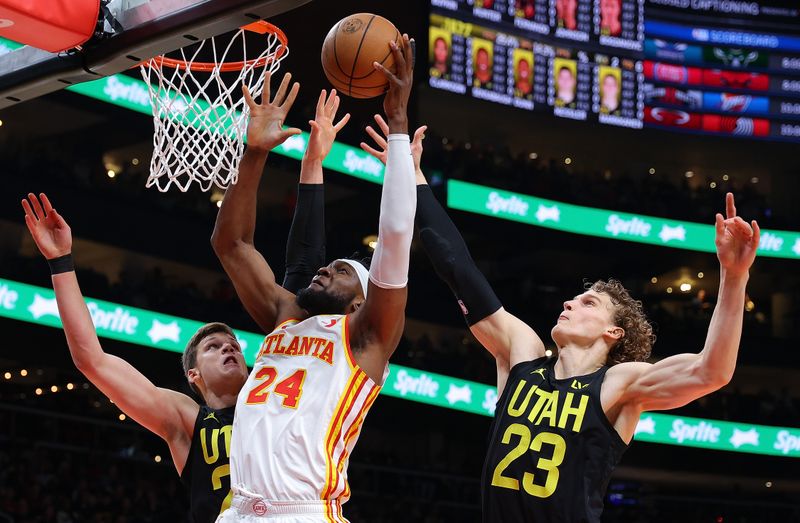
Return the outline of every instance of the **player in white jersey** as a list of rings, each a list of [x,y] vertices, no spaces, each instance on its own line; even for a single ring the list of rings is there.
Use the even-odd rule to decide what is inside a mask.
[[[375,63],[390,84],[383,103],[389,126],[388,157],[380,208],[379,239],[369,268],[359,261],[339,259],[320,269],[309,287],[293,295],[278,286],[271,268],[253,245],[257,189],[268,151],[300,131],[281,127],[300,86],[296,83],[289,89],[290,75],[285,75],[272,101],[267,87],[261,104],[256,104],[244,90],[252,114],[248,129],[248,148],[241,162],[239,181],[227,190],[215,227],[212,244],[247,311],[269,336],[265,338],[253,369],[238,399],[231,446],[231,481],[234,497],[230,507],[218,521],[343,522],[341,506],[350,496],[346,468],[365,416],[378,393],[388,369],[388,361],[402,335],[407,292],[408,267],[416,201],[414,170],[409,143],[407,109],[412,82],[412,41],[405,34],[400,45],[390,44],[398,68],[395,75]],[[320,100],[333,121],[340,100],[334,94],[326,101],[323,95]]]

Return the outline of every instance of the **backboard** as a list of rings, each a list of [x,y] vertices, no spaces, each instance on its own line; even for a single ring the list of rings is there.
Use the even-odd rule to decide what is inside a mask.
[[[113,0],[107,6],[116,23],[106,25],[110,37],[99,40],[90,40],[81,52],[55,54],[29,47],[22,47],[0,56],[0,109],[79,83],[123,72],[148,58],[175,50],[212,36],[228,32],[259,19],[266,19],[305,4],[311,0]]]

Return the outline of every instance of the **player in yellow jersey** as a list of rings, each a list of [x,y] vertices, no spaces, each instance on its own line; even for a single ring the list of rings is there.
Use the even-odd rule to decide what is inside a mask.
[[[375,63],[390,83],[383,104],[389,127],[388,156],[380,208],[379,239],[370,267],[356,260],[339,259],[320,269],[309,287],[294,295],[277,286],[272,270],[253,244],[258,186],[268,152],[300,130],[283,128],[283,123],[300,87],[286,74],[272,99],[268,86],[259,105],[245,92],[251,113],[247,136],[248,148],[242,160],[238,183],[227,190],[211,242],[246,309],[267,334],[252,372],[238,398],[231,451],[231,482],[234,495],[231,508],[220,516],[220,521],[320,522],[344,521],[340,507],[351,495],[346,479],[348,461],[366,414],[379,392],[404,326],[409,257],[416,203],[416,190],[408,129],[407,106],[412,84],[412,41],[405,34],[400,44],[390,44],[398,68],[395,75]],[[338,107],[337,95],[319,103]]]
[[[483,475],[483,521],[490,523],[599,522],[607,483],[613,470],[632,438],[642,411],[677,408],[724,386],[733,375],[742,329],[746,285],[759,243],[760,231],[756,221],[748,223],[737,215],[733,194],[726,195],[726,215],[716,214],[716,250],[720,265],[720,288],[719,297],[702,352],[673,355],[654,364],[647,363],[654,337],[641,306],[617,280],[599,281],[586,286],[583,293],[565,301],[551,335],[558,348],[558,357],[546,357],[544,343],[529,326],[505,310],[470,255],[465,242],[429,188],[420,167],[424,127],[417,131],[412,147],[418,184],[416,219],[421,242],[440,277],[451,287],[473,334],[496,359],[498,398]],[[386,161],[386,140],[375,130],[367,128],[378,149],[362,143],[362,148],[382,161]],[[387,132],[384,120],[375,118],[384,136]]]

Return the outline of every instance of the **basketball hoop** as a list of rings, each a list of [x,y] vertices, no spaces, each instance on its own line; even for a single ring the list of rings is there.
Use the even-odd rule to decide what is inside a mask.
[[[273,74],[288,53],[287,38],[279,28],[264,21],[259,21],[240,28],[225,44],[223,36],[212,37],[175,52],[179,57],[157,56],[141,64],[142,75],[148,86],[154,121],[154,151],[146,187],[156,186],[159,191],[166,192],[173,183],[183,192],[187,191],[194,180],[204,192],[215,185],[223,190],[237,182],[239,162],[243,153],[249,109],[241,93],[241,84],[246,85],[255,99],[263,90],[266,70]],[[248,58],[248,36],[265,35],[266,47],[259,43],[257,57]],[[199,61],[209,54],[210,61]]]

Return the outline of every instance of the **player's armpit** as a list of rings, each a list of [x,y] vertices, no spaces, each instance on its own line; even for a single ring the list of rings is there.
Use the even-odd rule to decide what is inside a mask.
[[[629,383],[621,393],[620,402],[624,404],[635,404],[639,411],[674,409],[683,406],[724,386],[728,382],[709,372],[703,361],[703,353],[699,354],[680,354],[666,358],[654,364],[639,362],[622,363],[611,368],[608,373],[608,380],[618,379],[616,375]]]
[[[299,316],[302,312],[295,302],[295,295],[278,285],[273,272],[264,258],[252,244],[242,241],[233,241],[228,244],[214,243],[214,249],[225,271],[231,280],[243,306],[265,333],[271,332],[277,324],[286,319]]]
[[[400,341],[405,323],[405,307],[407,299],[407,287],[396,289],[387,289],[379,287],[370,281],[366,300],[349,318],[349,343],[353,350],[355,361],[374,382],[381,384],[385,367]]]
[[[509,368],[523,361],[528,361],[545,356],[545,346],[541,339],[530,326],[503,308],[471,326],[471,331],[485,348],[499,361],[504,361],[508,363]]]

